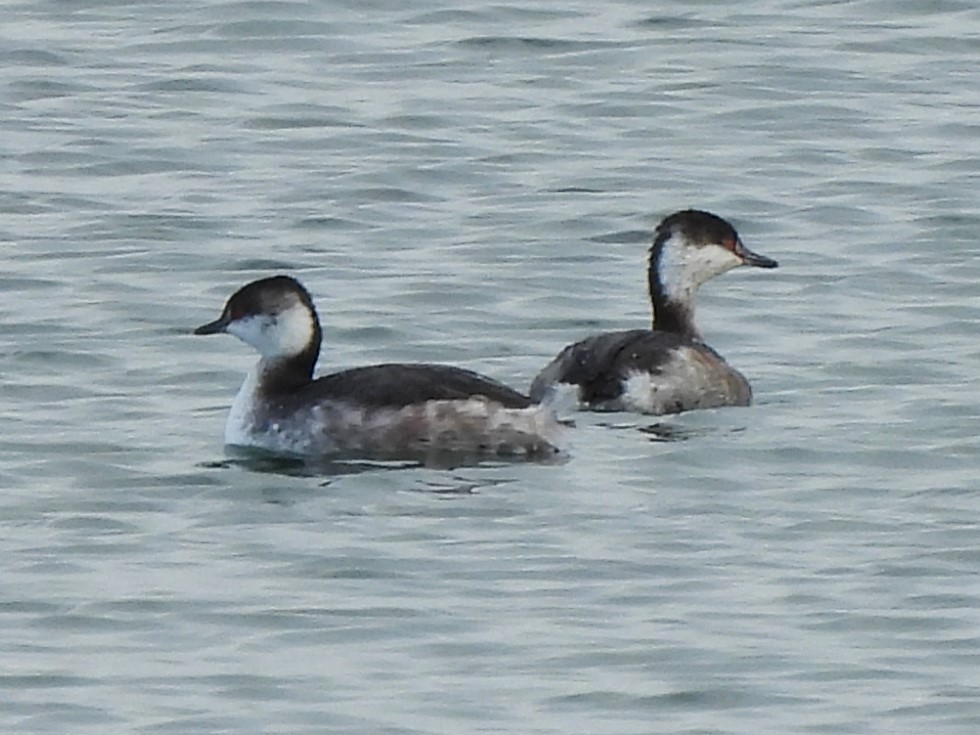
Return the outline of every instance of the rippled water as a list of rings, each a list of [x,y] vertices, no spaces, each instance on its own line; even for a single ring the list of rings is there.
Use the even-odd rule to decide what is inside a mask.
[[[0,723],[5,732],[290,733],[973,733],[980,730],[980,585],[977,376],[980,11],[970,2],[683,2],[397,3],[371,2],[7,2],[2,37],[0,351],[6,429],[0,437],[0,621]],[[237,461],[220,446],[226,408],[253,356],[236,340],[188,336],[244,281],[281,270],[299,275],[314,293],[327,326],[321,371],[385,360],[433,360],[473,367],[523,388],[561,346],[592,331],[646,324],[643,259],[651,228],[664,213],[693,204],[732,218],[749,247],[781,261],[778,271],[733,271],[703,289],[699,319],[710,342],[754,382],[756,406],[668,417],[578,415],[562,464],[484,464],[448,469],[345,463],[315,467]]]

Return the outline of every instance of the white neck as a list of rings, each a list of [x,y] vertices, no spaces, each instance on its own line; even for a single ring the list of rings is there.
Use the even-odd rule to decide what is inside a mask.
[[[256,404],[260,377],[265,367],[266,360],[262,359],[255,364],[247,375],[232,403],[227,420],[225,430],[225,443],[231,445],[248,445],[253,422],[254,408]]]

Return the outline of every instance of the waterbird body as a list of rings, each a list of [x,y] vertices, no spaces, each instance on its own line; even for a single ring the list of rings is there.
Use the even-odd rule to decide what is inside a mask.
[[[667,414],[702,408],[749,405],[753,396],[748,380],[705,343],[694,321],[695,297],[701,283],[740,265],[775,269],[777,262],[747,249],[731,224],[719,216],[699,210],[683,210],[668,216],[657,226],[649,253],[648,278],[653,311],[653,328],[601,333],[567,346],[534,378],[529,395],[537,401],[562,387],[571,386],[582,406],[598,411],[631,411],[652,414]]]
[[[421,364],[384,364],[361,367],[312,378],[323,338],[319,318],[309,293],[295,278],[280,275],[247,283],[229,298],[219,318],[194,330],[199,335],[230,333],[258,350],[260,358],[247,376],[231,406],[225,430],[225,443],[294,455],[326,455],[337,452],[392,456],[440,451],[503,455],[542,455],[556,452],[551,439],[557,425],[552,411],[506,385],[472,371],[445,365]]]

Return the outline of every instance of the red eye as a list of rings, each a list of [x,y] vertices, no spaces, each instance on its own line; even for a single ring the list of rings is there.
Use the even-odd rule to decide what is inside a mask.
[[[736,252],[737,242],[734,238],[725,238],[722,243],[725,248],[732,252]]]

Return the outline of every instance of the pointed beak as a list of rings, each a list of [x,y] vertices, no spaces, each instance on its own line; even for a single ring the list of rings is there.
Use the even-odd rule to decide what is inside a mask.
[[[765,268],[775,268],[779,265],[776,260],[758,254],[745,247],[739,239],[734,250],[735,254],[741,258],[744,265]]]
[[[195,329],[193,333],[195,335],[210,335],[225,332],[230,320],[223,313],[220,318],[212,322],[203,325]]]

